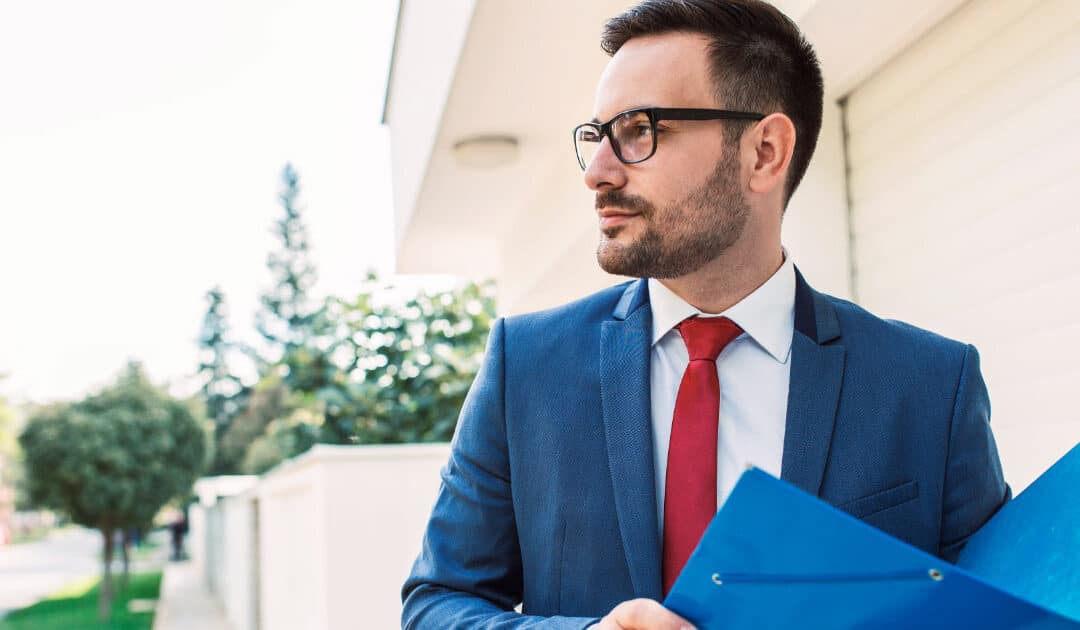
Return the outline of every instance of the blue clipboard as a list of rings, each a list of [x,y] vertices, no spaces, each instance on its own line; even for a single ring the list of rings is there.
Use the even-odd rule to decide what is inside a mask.
[[[704,630],[791,628],[817,629],[1003,628],[1080,630],[1080,444],[1018,496],[1004,506],[968,543],[955,566],[897,539],[756,468],[744,473],[722,509],[718,512],[663,604]]]

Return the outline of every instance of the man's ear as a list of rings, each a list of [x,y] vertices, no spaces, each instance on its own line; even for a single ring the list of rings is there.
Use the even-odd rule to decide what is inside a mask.
[[[749,144],[743,148],[750,158],[750,167],[749,188],[753,193],[766,194],[779,188],[782,194],[796,140],[796,134],[793,122],[784,113],[773,113],[754,125],[744,137],[744,141]]]

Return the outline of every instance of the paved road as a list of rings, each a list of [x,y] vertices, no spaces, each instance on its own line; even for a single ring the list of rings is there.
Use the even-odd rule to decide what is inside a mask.
[[[102,543],[100,533],[78,528],[70,528],[52,534],[47,539],[37,542],[5,546],[0,546],[0,618],[13,609],[24,607],[58,590],[74,580],[97,575],[101,572],[100,556]]]

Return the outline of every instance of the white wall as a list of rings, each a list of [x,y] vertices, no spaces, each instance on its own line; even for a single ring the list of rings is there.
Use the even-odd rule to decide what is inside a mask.
[[[360,628],[391,628],[400,625],[400,588],[420,547],[422,533],[439,487],[439,471],[450,454],[448,444],[385,446],[320,446],[268,473],[257,486],[259,537],[258,550],[261,630],[330,630]]]
[[[423,530],[429,517],[440,482],[439,471],[448,459],[448,444],[373,447],[347,447],[326,454],[323,465],[325,471],[328,557],[327,570],[328,628],[341,629],[362,627],[391,628],[400,626],[400,590],[420,549]]]
[[[267,474],[257,488],[259,531],[259,614],[262,630],[315,630],[328,628],[325,592],[327,586],[324,501],[320,471],[311,460],[314,453],[310,452],[306,456],[289,462]]]
[[[198,573],[202,575],[206,585],[222,606],[233,630],[256,630],[254,603],[257,593],[253,583],[256,539],[252,534],[254,529],[253,489],[258,480],[256,476],[239,475],[202,478],[197,481],[193,490],[200,500],[189,509],[189,522],[188,551]]]
[[[214,592],[221,603],[232,630],[256,630],[258,593],[257,586],[257,568],[258,546],[255,515],[256,501],[254,491],[249,491],[239,495],[227,498],[219,502],[216,507],[222,514],[222,537],[225,544],[222,552],[219,585]]]

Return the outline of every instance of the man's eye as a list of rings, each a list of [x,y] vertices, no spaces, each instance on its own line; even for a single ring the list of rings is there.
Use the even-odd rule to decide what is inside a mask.
[[[638,125],[635,129],[635,133],[640,137],[644,137],[650,135],[652,132],[652,128],[648,125]]]

